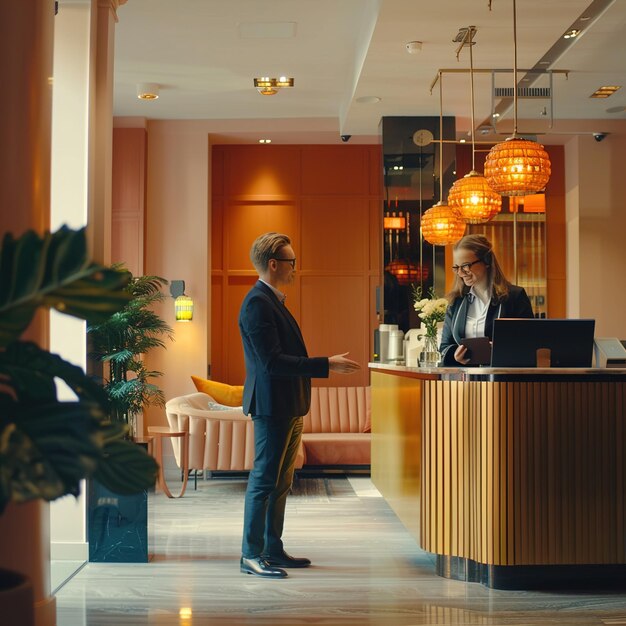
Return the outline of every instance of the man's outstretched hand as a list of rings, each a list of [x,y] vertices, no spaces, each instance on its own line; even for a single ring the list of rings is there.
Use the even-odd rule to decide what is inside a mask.
[[[361,369],[360,364],[350,359],[346,358],[347,352],[342,354],[329,357],[329,369],[334,372],[345,374],[349,374]]]

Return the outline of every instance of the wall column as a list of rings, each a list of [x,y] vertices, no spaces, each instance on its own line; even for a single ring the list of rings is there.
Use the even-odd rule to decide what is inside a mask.
[[[89,160],[93,165],[93,179],[89,197],[88,235],[93,259],[104,264],[111,264],[112,150],[113,118],[114,41],[115,24],[118,20],[117,11],[119,6],[125,4],[126,0],[92,0],[92,35],[95,39],[95,44],[92,48],[92,73],[95,77],[92,86],[90,143],[92,147]]]
[[[31,228],[41,233],[49,227],[50,181],[51,100],[54,4],[48,0],[21,0],[3,4],[3,18],[0,24],[0,56],[7,61],[0,66],[0,80],[6,88],[0,103],[0,236],[10,232],[17,236]],[[23,505],[10,505],[0,519],[0,567],[20,571],[32,580],[35,602],[35,623],[39,626],[50,626],[56,623],[55,600],[50,594],[49,529],[49,506],[40,500]],[[32,325],[28,337],[43,346],[47,346],[47,335],[44,322]]]

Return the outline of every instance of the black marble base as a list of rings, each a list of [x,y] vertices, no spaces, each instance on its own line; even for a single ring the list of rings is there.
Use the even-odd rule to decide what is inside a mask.
[[[469,582],[479,582],[488,587],[496,589],[519,590],[554,588],[582,589],[615,588],[626,588],[626,564],[604,565],[535,565],[513,566],[497,566],[478,563],[470,559],[455,557],[436,555],[436,573],[442,577]]]
[[[132,495],[120,495],[110,491],[95,480],[90,480],[88,492],[88,526],[89,562],[119,562],[142,563],[148,562],[150,558],[149,545],[148,491]]]

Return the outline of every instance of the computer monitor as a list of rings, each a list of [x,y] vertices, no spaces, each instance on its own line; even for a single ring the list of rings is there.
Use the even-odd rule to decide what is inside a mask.
[[[540,366],[563,367],[591,367],[593,350],[595,319],[535,319],[501,318],[494,320],[491,367],[535,367]],[[542,364],[538,359],[538,350],[543,350],[539,355],[550,360]]]

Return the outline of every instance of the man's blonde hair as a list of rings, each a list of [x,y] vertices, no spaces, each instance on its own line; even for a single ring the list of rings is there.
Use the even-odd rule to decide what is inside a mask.
[[[291,240],[287,235],[274,232],[269,232],[258,237],[253,243],[250,252],[251,261],[258,272],[265,272],[268,267],[269,259],[276,258],[281,248],[291,244]]]

